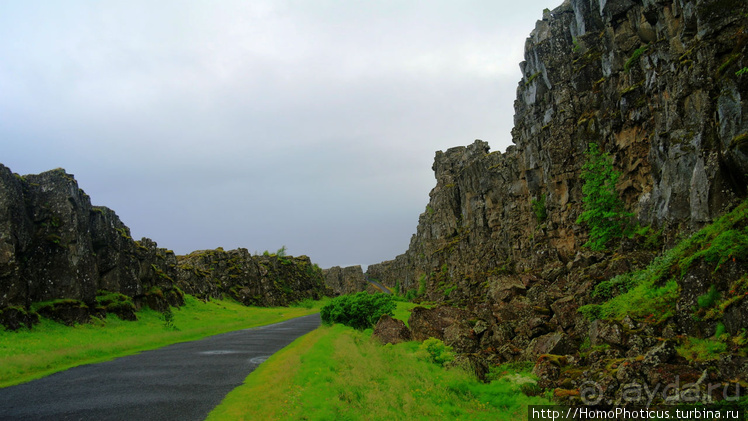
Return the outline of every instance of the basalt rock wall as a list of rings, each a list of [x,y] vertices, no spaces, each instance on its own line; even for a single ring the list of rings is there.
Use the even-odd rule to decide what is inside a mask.
[[[587,230],[575,222],[582,211],[582,183],[580,175],[589,143],[596,143],[613,158],[615,168],[622,174],[616,187],[640,225],[662,229],[666,244],[704,225],[745,197],[748,178],[748,74],[739,74],[748,64],[748,4],[742,1],[571,0],[552,11],[546,10],[527,40],[515,105],[514,145],[503,152],[490,152],[488,144],[482,141],[436,153],[433,168],[437,181],[407,251],[393,260],[369,266],[368,275],[402,291],[418,288],[425,280],[430,299],[474,302],[474,297],[490,301],[509,286],[506,275],[542,270],[545,279],[554,279],[585,258],[582,246],[587,240]]]
[[[111,209],[92,205],[89,197],[79,187],[73,176],[60,168],[37,175],[19,176],[0,163],[0,324],[13,329],[34,323],[38,319],[33,310],[66,323],[83,322],[91,315],[104,316],[109,310],[125,318],[134,318],[133,310],[145,304],[160,311],[183,304],[183,290],[203,298],[230,296],[246,304],[261,305],[284,305],[306,298],[314,298],[330,293],[325,287],[321,271],[305,257],[251,256],[244,249],[228,252],[197,252],[179,259],[172,251],[160,248],[150,239],[132,240],[129,229]]]
[[[323,270],[326,285],[337,295],[342,295],[365,291],[373,292],[378,291],[366,279],[361,266],[356,266],[342,267],[336,266]]]
[[[178,305],[182,302],[181,294],[173,290],[173,277],[176,273],[176,258],[173,252],[157,247],[156,243],[146,238],[136,241],[131,238],[129,230],[112,210],[104,207],[92,206],[90,199],[79,187],[73,176],[60,169],[50,171],[37,175],[20,176],[12,173],[7,167],[0,165],[0,309],[12,308],[27,309],[34,303],[67,300],[79,301],[92,309],[97,306],[96,297],[100,291],[120,293],[134,299],[138,305],[148,299],[157,306]],[[149,294],[159,289],[158,298],[150,299]]]
[[[459,360],[480,375],[502,361],[533,361],[539,387],[551,390],[558,402],[589,404],[589,384],[606,403],[643,403],[624,396],[629,385],[652,389],[684,380],[694,385],[699,402],[710,403],[745,389],[748,363],[742,326],[748,318],[748,297],[745,231],[748,166],[748,5],[745,1],[571,0],[552,11],[546,10],[527,40],[515,107],[514,145],[503,152],[490,152],[488,144],[482,141],[436,153],[433,168],[437,181],[406,252],[392,260],[369,266],[367,275],[407,295],[438,302],[446,306],[414,311],[409,322],[413,338],[438,337],[460,353]],[[620,176],[616,189],[635,222],[655,234],[624,237],[603,252],[587,250],[588,226],[576,224],[583,205],[581,174],[590,142],[609,154]],[[636,285],[640,294],[654,294],[667,281],[672,289],[649,301],[615,302],[616,315],[590,312]],[[707,234],[688,236],[719,217],[719,223],[708,228],[713,233],[722,230],[724,252],[717,252]],[[693,351],[694,344],[719,340],[721,351],[706,355]],[[675,249],[669,258],[655,258],[676,243],[692,245]],[[657,401],[683,402],[680,390]],[[651,272],[634,272],[651,264],[659,265],[656,280]],[[695,254],[708,249],[720,259]],[[634,311],[624,305],[645,302]],[[712,393],[712,385],[724,385],[719,393]]]
[[[227,251],[220,249],[196,251],[188,255],[178,257],[178,285],[185,292],[202,299],[230,297],[246,305],[265,306],[284,306],[309,298],[316,300],[333,293],[325,286],[323,271],[306,256],[252,255],[244,248]]]

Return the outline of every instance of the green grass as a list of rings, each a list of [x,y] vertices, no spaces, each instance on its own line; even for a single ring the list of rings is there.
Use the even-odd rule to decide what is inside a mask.
[[[602,282],[596,286],[593,296],[607,299],[603,303],[587,305],[580,308],[581,312],[591,319],[619,319],[628,314],[634,316],[649,316],[657,320],[665,320],[671,316],[680,294],[679,282],[690,268],[701,262],[707,263],[716,274],[728,260],[748,260],[748,199],[734,209],[655,259],[649,266],[641,270],[624,274]],[[724,308],[723,301],[728,299],[732,303],[743,298],[744,283],[742,279],[731,287],[732,296],[721,298],[716,289],[704,296],[700,297],[700,306],[709,307],[715,304],[720,308]]]
[[[105,361],[118,357],[179,342],[194,340],[220,333],[273,323],[319,311],[320,303],[309,307],[291,307],[269,308],[247,307],[232,301],[213,301],[204,303],[190,296],[185,296],[185,306],[172,310],[171,326],[167,328],[163,314],[145,308],[136,314],[139,320],[135,322],[123,321],[111,315],[104,320],[97,320],[93,323],[70,327],[45,319],[31,330],[0,331],[0,388],[25,382],[83,364]]]
[[[408,320],[410,316],[412,309],[420,305],[412,302],[396,301],[396,307],[393,313],[393,318],[401,320],[408,326]]]
[[[683,344],[676,348],[677,354],[691,361],[707,361],[719,359],[727,350],[727,344],[718,340],[707,338],[702,339],[693,337],[687,337]]]
[[[458,368],[445,369],[424,359],[417,342],[382,346],[377,340],[373,340],[369,331],[362,332],[340,325],[322,327],[302,337],[270,358],[249,375],[243,385],[231,392],[209,416],[207,420],[331,420],[364,420],[377,419],[400,420],[462,419],[479,420],[511,420],[525,417],[528,404],[551,404],[546,398],[525,396],[522,392],[529,377],[510,373],[488,384],[479,383],[474,375]]]

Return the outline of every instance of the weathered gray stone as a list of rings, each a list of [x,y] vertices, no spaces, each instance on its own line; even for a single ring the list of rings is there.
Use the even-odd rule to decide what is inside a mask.
[[[528,348],[530,357],[536,358],[541,355],[546,354],[560,355],[573,354],[577,349],[576,343],[566,334],[559,332],[553,332],[533,339]]]
[[[336,266],[323,270],[326,285],[337,295],[342,295],[354,293],[362,291],[370,290],[370,284],[366,281],[362,267],[358,265],[343,268]]]

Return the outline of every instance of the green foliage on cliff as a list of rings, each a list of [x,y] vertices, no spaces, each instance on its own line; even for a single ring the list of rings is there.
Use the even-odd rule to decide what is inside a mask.
[[[672,315],[680,293],[679,281],[684,277],[689,269],[700,262],[705,263],[715,274],[730,260],[748,260],[748,199],[742,204],[656,258],[644,269],[620,275],[600,283],[596,287],[592,297],[605,299],[602,303],[583,306],[578,310],[591,319],[602,318],[620,318],[627,314],[638,316],[650,315],[660,320],[666,319]],[[729,293],[721,294],[716,288],[712,287],[697,299],[698,307],[703,311],[706,319],[719,319],[726,307],[746,298],[748,294],[748,277],[743,277],[729,285]]]
[[[633,66],[633,65],[637,63],[642,55],[647,51],[649,47],[648,45],[644,45],[633,52],[631,57],[628,59],[624,65],[624,70],[628,72]]]
[[[396,305],[393,299],[392,295],[380,293],[370,294],[366,292],[360,292],[355,294],[343,295],[335,298],[326,305],[320,311],[322,322],[328,325],[337,323],[352,327],[361,330],[371,328],[375,325],[381,316],[386,314],[392,316]]]
[[[582,169],[581,177],[584,182],[583,189],[583,204],[584,210],[577,220],[577,223],[584,223],[590,228],[589,239],[585,246],[597,251],[604,250],[611,240],[622,237],[633,214],[626,212],[616,189],[616,184],[621,174],[614,170],[611,157],[606,153],[601,152],[597,144],[590,142],[586,162]]]
[[[535,215],[537,222],[540,223],[544,222],[547,218],[546,201],[546,194],[541,194],[538,199],[533,199],[531,203],[532,210]]]

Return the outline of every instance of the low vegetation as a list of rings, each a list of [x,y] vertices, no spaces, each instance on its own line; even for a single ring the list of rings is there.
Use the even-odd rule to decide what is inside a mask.
[[[317,312],[322,303],[318,302],[313,305],[308,303],[295,307],[267,308],[246,307],[233,301],[214,301],[205,303],[187,295],[184,306],[163,314],[146,308],[137,313],[138,321],[125,321],[111,315],[105,319],[95,319],[93,323],[76,325],[71,327],[43,318],[40,324],[31,330],[9,331],[0,331],[0,388],[25,382],[79,365],[103,361],[149,349],[153,349],[174,343],[198,339],[220,333],[273,323]]]
[[[586,162],[583,167],[581,177],[584,182],[582,189],[583,195],[583,210],[576,223],[585,224],[589,227],[589,240],[584,246],[597,251],[604,250],[612,240],[623,237],[633,214],[625,211],[623,203],[616,189],[616,184],[621,174],[614,169],[612,159],[607,153],[603,153],[595,143],[590,143]]]
[[[748,259],[748,200],[733,210],[678,244],[655,259],[645,269],[620,275],[596,285],[593,296],[605,300],[600,304],[593,304],[581,307],[580,311],[592,319],[619,319],[626,315],[641,316],[654,315],[659,320],[664,320],[672,316],[680,293],[679,283],[690,268],[702,262],[715,273],[719,273],[723,265],[728,261]],[[729,286],[729,294],[720,294],[713,286],[704,294],[698,297],[696,310],[706,314],[706,318],[717,319],[721,318],[721,313],[726,307],[746,298],[748,294],[748,282],[746,277],[742,277]]]
[[[416,342],[382,346],[369,330],[361,331],[337,324],[318,329],[298,339],[262,364],[209,415],[208,420],[357,420],[380,419],[397,420],[430,419],[510,420],[526,416],[527,405],[551,404],[547,398],[535,395],[538,389],[527,386],[535,383],[527,367],[520,371],[509,368],[496,374],[492,383],[480,383],[473,374],[458,367],[443,368],[440,361],[433,361],[433,355],[444,361],[449,351],[437,343],[424,346]]]

